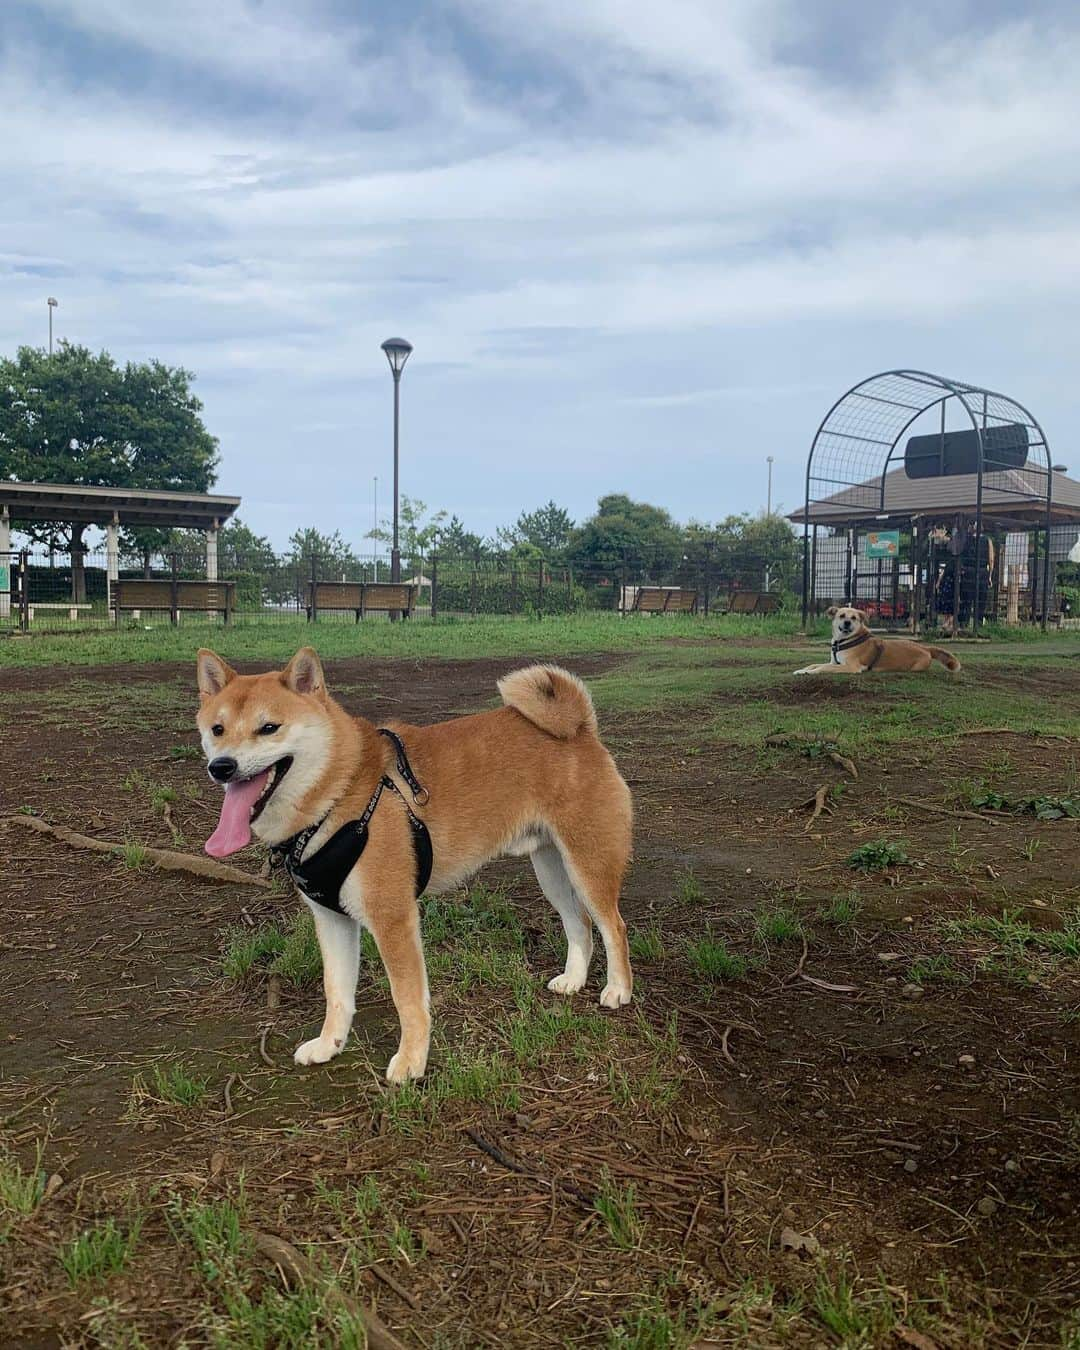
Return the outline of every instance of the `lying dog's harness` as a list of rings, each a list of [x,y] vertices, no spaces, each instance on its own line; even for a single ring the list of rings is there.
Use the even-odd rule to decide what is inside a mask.
[[[344,915],[340,897],[343,884],[362,854],[368,842],[368,825],[386,787],[401,797],[409,820],[416,866],[415,890],[418,898],[427,886],[433,866],[433,850],[428,828],[413,812],[401,791],[389,776],[383,775],[361,816],[339,828],[316,853],[305,860],[302,853],[325,821],[326,817],[272,848],[272,858],[283,861],[291,879],[307,900]],[[423,806],[429,799],[429,794],[419,783],[413,773],[400,737],[389,729],[380,728],[378,733],[391,740],[395,747],[398,772],[410,788],[414,803]]]
[[[868,633],[861,632],[841,641],[833,640],[831,644],[832,664],[841,664],[839,653],[863,644],[872,636]],[[880,658],[884,650],[884,643],[876,640],[874,656],[863,669],[872,670]]]

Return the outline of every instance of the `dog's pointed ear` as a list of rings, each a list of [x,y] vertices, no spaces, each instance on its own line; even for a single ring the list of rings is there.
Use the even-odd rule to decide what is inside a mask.
[[[838,607],[834,605],[829,607],[826,611],[826,616],[832,618],[837,615],[838,611]]]
[[[297,651],[282,673],[281,678],[286,687],[299,694],[323,696],[326,692],[325,674],[318,655],[312,647],[303,647]]]
[[[197,654],[197,678],[200,697],[204,699],[218,695],[236,676],[236,672],[221,658],[210,649],[200,649]]]

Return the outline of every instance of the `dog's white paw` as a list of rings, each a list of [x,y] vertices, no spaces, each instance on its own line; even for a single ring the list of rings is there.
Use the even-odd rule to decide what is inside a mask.
[[[796,670],[793,674],[797,676],[807,675],[813,673],[813,667],[807,667]]]
[[[568,973],[563,973],[550,980],[547,985],[548,990],[554,993],[566,996],[577,994],[585,985],[585,976],[577,977]]]
[[[308,1066],[327,1062],[341,1052],[343,1041],[321,1036],[301,1044],[294,1053],[294,1062],[299,1065]]]
[[[426,1069],[426,1059],[410,1058],[399,1050],[392,1058],[387,1067],[386,1076],[388,1083],[397,1085],[408,1081],[422,1078]]]
[[[605,986],[600,995],[600,1005],[610,1009],[615,1009],[626,1005],[630,1003],[632,996],[631,990],[626,986],[610,983]]]

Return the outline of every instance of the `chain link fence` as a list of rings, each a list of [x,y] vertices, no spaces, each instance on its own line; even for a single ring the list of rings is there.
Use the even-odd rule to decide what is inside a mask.
[[[337,622],[388,618],[377,602],[377,588],[391,583],[389,561],[291,556],[247,558],[221,550],[215,576],[208,578],[205,548],[133,557],[86,550],[78,557],[36,548],[0,555],[0,626],[31,631],[209,623]],[[707,544],[689,548],[681,558],[627,553],[583,564],[487,553],[473,557],[436,553],[402,559],[401,583],[413,587],[412,619],[554,616],[586,612],[632,613],[637,609],[710,615],[734,608],[745,613],[774,612],[783,606],[795,583],[792,561],[718,550]]]

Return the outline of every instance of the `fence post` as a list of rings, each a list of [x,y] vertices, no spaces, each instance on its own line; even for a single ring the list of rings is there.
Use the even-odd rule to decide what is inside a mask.
[[[20,628],[24,633],[29,631],[30,622],[28,550],[24,549],[19,554],[20,583],[19,593]]]
[[[544,610],[544,560],[542,557],[539,561],[537,596],[537,607],[538,617],[542,617]]]
[[[309,622],[316,622],[318,617],[317,610],[317,560],[316,555],[312,553],[310,563],[310,602],[308,608]]]
[[[704,575],[704,616],[708,619],[710,611],[711,562],[712,541],[706,541],[704,546],[705,552]]]
[[[171,568],[171,587],[170,591],[171,609],[171,622],[173,626],[177,626],[179,622],[178,593],[178,556],[175,551],[170,554]]]
[[[618,609],[619,613],[625,616],[626,610],[626,601],[627,579],[628,574],[627,567],[627,552],[624,548],[622,555],[622,564],[620,590]]]
[[[477,595],[478,579],[477,568],[475,560],[470,581],[470,606],[473,617],[475,617],[477,612]]]
[[[518,570],[512,566],[511,574],[510,614],[513,615],[517,613],[518,589]]]
[[[430,616],[433,622],[437,617],[438,562],[437,553],[433,552],[430,559],[431,580],[430,593]]]
[[[571,566],[567,566],[566,570],[567,592],[567,613],[573,612],[573,574]]]

